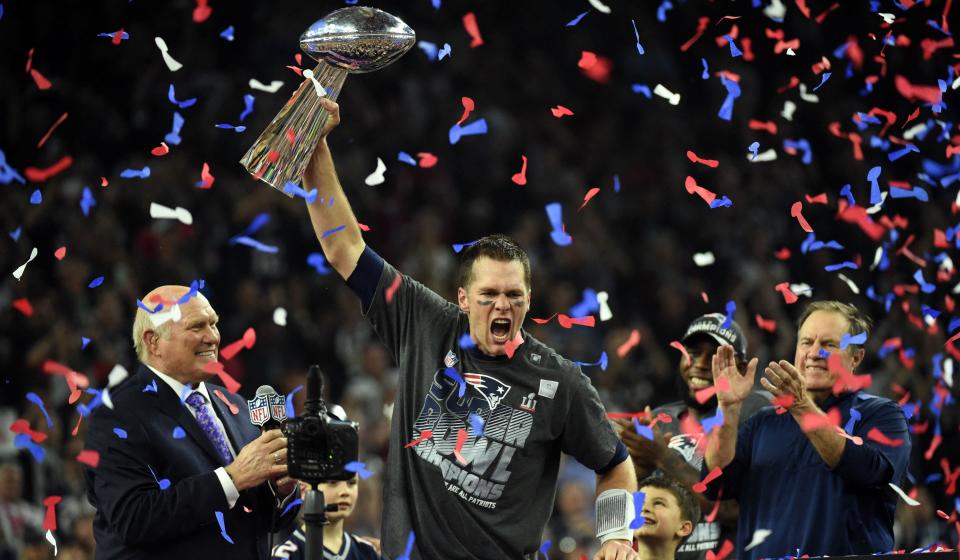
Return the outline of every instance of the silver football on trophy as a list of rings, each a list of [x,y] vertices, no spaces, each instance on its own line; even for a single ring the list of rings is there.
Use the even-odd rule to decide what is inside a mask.
[[[332,100],[336,99],[348,73],[364,73],[378,70],[392,63],[408,51],[416,42],[415,32],[397,17],[372,7],[347,7],[335,11],[311,25],[300,37],[300,49],[320,63],[315,70],[304,70],[305,79],[284,107],[241,159],[241,164],[255,177],[292,196],[285,188],[288,182],[299,183],[329,115],[320,105],[318,100],[324,96]]]

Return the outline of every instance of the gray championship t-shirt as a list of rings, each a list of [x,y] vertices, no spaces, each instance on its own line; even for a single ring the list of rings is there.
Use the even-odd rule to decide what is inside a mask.
[[[595,389],[579,367],[527,334],[512,358],[483,356],[476,348],[461,348],[461,337],[468,333],[468,318],[460,309],[410,277],[401,275],[386,262],[366,317],[402,371],[393,415],[385,477],[382,537],[384,555],[394,558],[404,554],[412,528],[416,528],[410,559],[517,559],[536,556],[545,526],[553,510],[561,451],[570,454],[590,469],[602,469],[614,458],[618,441]]]
[[[704,434],[700,433],[680,433],[682,415],[687,414],[687,405],[683,401],[666,404],[653,411],[654,416],[661,412],[671,416],[673,422],[657,424],[661,432],[674,434],[667,446],[682,456],[690,466],[700,472],[703,461],[703,457],[695,452]],[[704,560],[708,550],[717,550],[726,538],[736,543],[736,530],[724,528],[718,521],[708,522],[705,517],[711,512],[704,509],[701,518],[690,537],[677,551],[675,556],[676,560]],[[741,409],[740,424],[763,407],[770,405],[770,394],[760,391],[754,391],[744,401]]]

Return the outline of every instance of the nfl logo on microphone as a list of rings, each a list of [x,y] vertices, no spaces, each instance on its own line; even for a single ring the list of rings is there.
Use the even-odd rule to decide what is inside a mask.
[[[271,418],[270,409],[270,405],[266,395],[256,396],[254,399],[248,401],[248,408],[251,422],[256,425],[262,426]],[[284,411],[284,418],[285,416],[285,409]]]

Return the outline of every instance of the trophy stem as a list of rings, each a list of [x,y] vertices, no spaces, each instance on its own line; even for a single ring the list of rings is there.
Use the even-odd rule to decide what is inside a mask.
[[[283,192],[283,188],[289,182],[300,184],[303,174],[327,121],[329,114],[320,104],[320,97],[312,79],[305,79],[270,124],[261,134],[239,162],[256,178]],[[325,88],[327,98],[335,100],[340,92],[348,71],[321,62],[314,71],[314,79]]]

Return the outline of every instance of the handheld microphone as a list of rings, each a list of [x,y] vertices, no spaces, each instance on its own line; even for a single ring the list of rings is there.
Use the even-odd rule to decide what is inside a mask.
[[[282,423],[287,420],[286,411],[285,396],[279,394],[270,385],[262,385],[257,390],[254,399],[247,401],[250,419],[251,423],[261,427],[261,431],[282,428]]]

